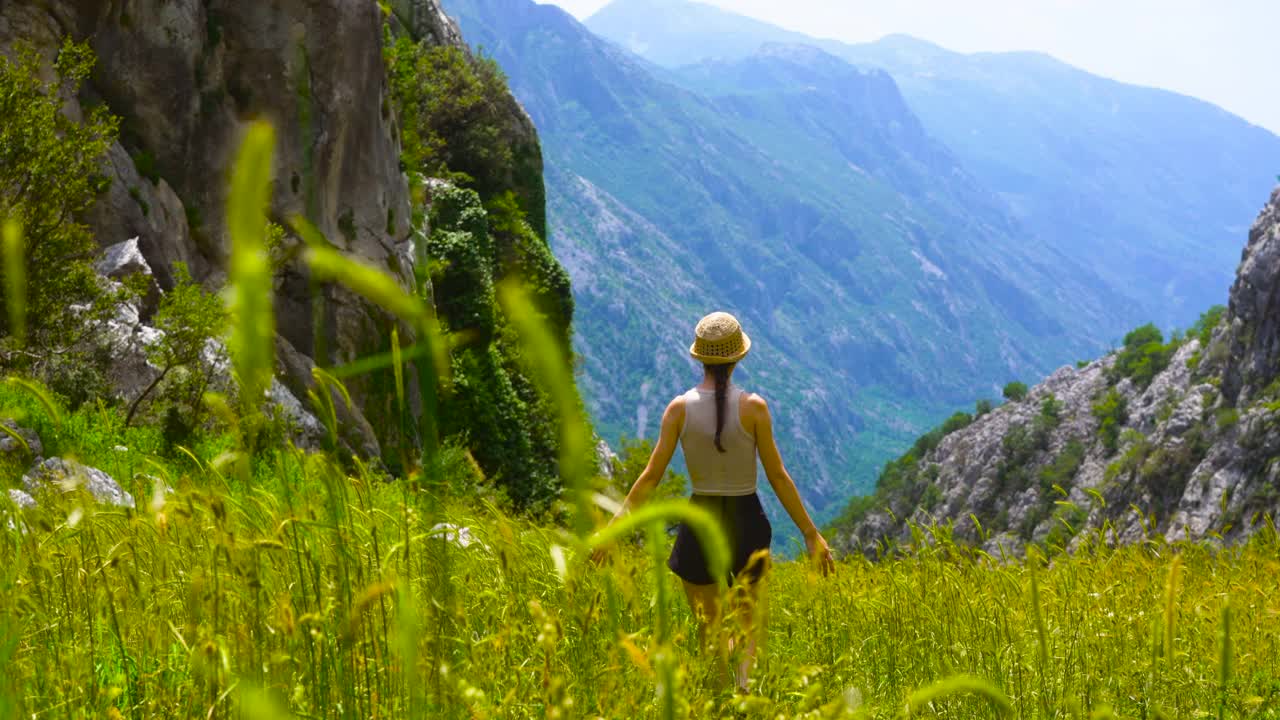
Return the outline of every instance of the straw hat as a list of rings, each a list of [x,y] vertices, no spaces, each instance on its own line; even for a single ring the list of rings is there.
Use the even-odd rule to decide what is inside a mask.
[[[695,330],[696,339],[690,348],[690,353],[693,358],[707,364],[726,364],[739,362],[749,352],[752,340],[742,331],[741,325],[735,317],[725,312],[715,312],[702,318],[698,323]]]

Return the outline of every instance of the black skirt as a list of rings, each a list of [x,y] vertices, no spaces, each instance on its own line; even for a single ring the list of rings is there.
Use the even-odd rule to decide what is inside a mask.
[[[759,550],[769,548],[772,536],[771,525],[756,493],[740,496],[691,495],[690,501],[713,515],[720,522],[730,546],[731,561],[727,581],[731,584],[738,576],[751,583],[759,580],[766,570],[767,558],[747,567],[752,555]],[[698,585],[708,585],[716,582],[709,572],[701,545],[694,531],[682,522],[678,528],[677,535],[667,566],[684,581]]]

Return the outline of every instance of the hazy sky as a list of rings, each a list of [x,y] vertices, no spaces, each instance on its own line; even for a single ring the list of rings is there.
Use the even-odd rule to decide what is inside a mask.
[[[891,33],[906,33],[958,51],[1039,50],[1088,71],[1126,82],[1164,88],[1207,100],[1280,134],[1280,0],[704,0],[712,4],[807,34],[855,42],[874,40]],[[557,4],[583,20],[609,0],[554,0]]]

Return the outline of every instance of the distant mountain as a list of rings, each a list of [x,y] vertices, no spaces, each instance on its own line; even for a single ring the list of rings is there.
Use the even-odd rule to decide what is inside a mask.
[[[867,490],[879,466],[917,433],[954,408],[1014,377],[1035,377],[1069,360],[1099,351],[1115,327],[1106,320],[1122,299],[1078,263],[1033,237],[946,147],[930,137],[885,72],[862,72],[833,56],[797,47],[771,47],[739,62],[677,74],[660,70],[593,34],[559,9],[522,0],[449,0],[445,4],[470,40],[498,61],[538,127],[547,167],[550,235],[554,250],[572,275],[577,306],[575,326],[584,393],[603,433],[652,435],[666,400],[693,382],[698,371],[685,355],[691,327],[701,314],[720,307],[738,313],[758,343],[740,382],[774,400],[786,456],[812,504],[828,515],[854,492]]]
[[[1189,324],[1228,287],[1238,254],[1237,239],[1253,215],[1253,198],[1268,188],[1280,166],[1280,138],[1210,104],[1170,92],[1133,86],[1098,77],[1036,53],[956,53],[900,34],[863,46],[811,38],[703,4],[678,0],[616,0],[585,22],[594,31],[666,67],[747,59],[768,43],[809,44],[864,68],[883,68],[893,77],[927,132],[952,150],[964,168],[999,197],[1024,228],[1086,266],[1116,292],[1131,296],[1131,301],[1110,311],[1127,326],[1150,320],[1166,326]],[[709,71],[684,68],[671,76],[695,80]]]
[[[804,34],[783,29],[771,24],[726,11],[711,5],[680,0],[613,0],[583,22],[595,34],[614,41],[632,53],[665,67],[676,67],[693,64],[709,59],[737,59],[753,54],[764,44],[805,44],[823,47],[821,43]]]

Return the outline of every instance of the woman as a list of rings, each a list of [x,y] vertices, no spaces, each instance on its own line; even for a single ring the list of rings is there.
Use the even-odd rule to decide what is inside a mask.
[[[784,467],[774,437],[769,407],[761,396],[743,391],[730,381],[737,363],[747,355],[752,344],[735,317],[720,311],[704,317],[696,326],[691,356],[704,364],[704,378],[697,386],[672,400],[664,412],[659,436],[647,466],[631,488],[618,517],[641,505],[664,475],[679,440],[694,488],[691,501],[717,516],[732,549],[729,582],[737,586],[734,611],[743,621],[747,639],[745,657],[735,672],[738,687],[745,692],[755,648],[754,608],[760,607],[772,530],[756,493],[757,457],[781,503],[804,536],[809,553],[825,575],[835,568],[831,552],[803,506],[794,482]],[[697,536],[682,523],[667,565],[682,581],[691,609],[700,618],[699,641],[705,646],[709,628],[716,627],[721,615],[718,580],[710,575]]]

